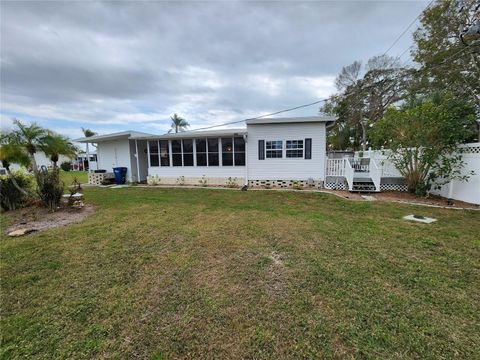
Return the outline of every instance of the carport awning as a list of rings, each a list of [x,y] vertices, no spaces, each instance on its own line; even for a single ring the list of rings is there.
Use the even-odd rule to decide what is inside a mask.
[[[127,131],[95,136],[79,138],[74,140],[75,142],[84,143],[95,143],[109,141],[124,139],[130,139],[134,137],[147,136],[155,136],[155,135],[142,132],[135,131]]]

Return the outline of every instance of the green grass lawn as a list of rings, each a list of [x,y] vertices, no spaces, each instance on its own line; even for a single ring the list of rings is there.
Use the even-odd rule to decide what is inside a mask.
[[[60,171],[60,176],[62,181],[64,182],[65,186],[69,186],[73,182],[74,178],[77,178],[77,182],[78,181],[82,184],[87,183],[88,181],[88,172],[84,171],[67,171],[69,172],[64,171]]]
[[[477,358],[480,345],[480,212],[441,209],[374,202],[351,202],[328,194],[292,192],[227,191],[202,189],[154,189],[133,187],[120,189],[86,188],[86,201],[96,206],[97,213],[82,223],[20,238],[1,238],[2,303],[1,310],[2,358],[138,358],[157,359],[184,358],[254,358],[258,359],[325,358],[409,358],[428,359],[451,358]],[[439,222],[428,225],[402,221],[401,217],[411,213],[435,217]],[[2,217],[3,226],[11,220],[7,215]]]

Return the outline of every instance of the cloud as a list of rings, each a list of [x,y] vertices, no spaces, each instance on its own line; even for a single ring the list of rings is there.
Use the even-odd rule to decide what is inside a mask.
[[[427,2],[233,2],[1,2],[1,105],[2,123],[12,116],[35,120],[45,125],[57,124],[58,128],[67,129],[84,125],[106,131],[124,130],[130,128],[146,131],[161,132],[168,130],[169,116],[176,112],[188,119],[194,128],[253,116],[313,101],[327,96],[334,91],[333,81],[341,66],[382,53],[421,10]],[[392,54],[398,54],[411,44],[411,39],[404,37],[392,50]],[[293,114],[316,114],[319,107],[312,107]]]

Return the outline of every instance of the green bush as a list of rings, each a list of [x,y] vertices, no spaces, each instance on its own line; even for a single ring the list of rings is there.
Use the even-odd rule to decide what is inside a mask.
[[[0,176],[0,197],[1,209],[5,211],[18,209],[24,206],[32,199],[33,177],[20,171],[12,172],[8,175],[4,175]]]
[[[72,168],[71,162],[66,161],[61,163],[60,167],[62,170],[67,172],[71,170]]]
[[[58,168],[53,168],[55,169],[39,171],[36,176],[38,188],[38,194],[43,205],[51,211],[55,211],[60,204],[63,193],[64,188],[64,184],[60,181],[59,170]]]

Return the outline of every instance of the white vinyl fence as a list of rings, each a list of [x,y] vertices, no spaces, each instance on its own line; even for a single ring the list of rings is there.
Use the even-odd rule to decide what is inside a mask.
[[[476,204],[480,204],[480,142],[463,145],[462,148],[464,149],[463,158],[465,165],[462,171],[463,174],[469,174],[473,171],[475,175],[470,175],[468,181],[462,181],[454,180],[444,186],[439,190],[433,190],[431,193],[445,197]]]

